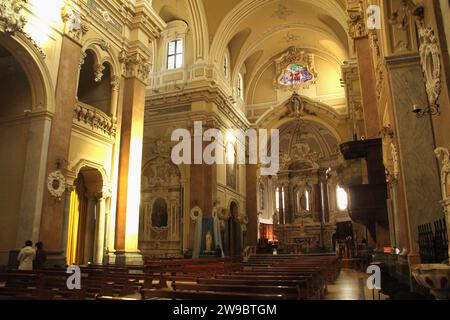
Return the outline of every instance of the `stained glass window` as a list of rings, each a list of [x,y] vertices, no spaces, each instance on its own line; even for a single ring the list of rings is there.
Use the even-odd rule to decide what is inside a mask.
[[[300,65],[294,64],[295,65],[290,65],[284,72],[279,81],[281,85],[289,85],[302,84],[310,81],[313,79],[313,75],[310,73],[306,67]]]

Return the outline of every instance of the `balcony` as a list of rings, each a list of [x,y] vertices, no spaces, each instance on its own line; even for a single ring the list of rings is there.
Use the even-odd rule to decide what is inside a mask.
[[[116,135],[116,131],[117,127],[116,121],[110,116],[98,109],[94,107],[81,102],[77,101],[74,108],[74,123],[90,131],[108,137],[106,138],[114,139]]]

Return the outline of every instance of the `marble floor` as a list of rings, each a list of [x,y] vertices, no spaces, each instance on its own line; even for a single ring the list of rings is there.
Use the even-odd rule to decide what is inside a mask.
[[[354,270],[350,269],[342,269],[341,273],[337,280],[334,284],[328,286],[328,291],[323,300],[385,300],[387,297],[383,295],[376,291],[369,290],[366,284],[368,276],[367,274]]]

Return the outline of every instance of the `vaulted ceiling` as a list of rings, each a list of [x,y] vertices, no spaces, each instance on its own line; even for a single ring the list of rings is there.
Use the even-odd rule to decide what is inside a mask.
[[[340,84],[342,63],[351,56],[351,47],[347,31],[344,0],[153,0],[153,5],[165,21],[176,19],[185,20],[188,24],[192,24],[193,13],[188,13],[191,7],[187,3],[199,1],[203,20],[207,27],[207,37],[209,45],[209,62],[221,65],[224,52],[229,49],[231,58],[231,81],[236,81],[238,72],[242,72],[244,76],[245,98],[247,105],[254,105],[276,101],[277,95],[272,85],[276,75],[274,61],[290,47],[298,47],[316,56],[316,68],[319,73],[319,79],[316,96],[330,97],[338,95],[345,96]]]

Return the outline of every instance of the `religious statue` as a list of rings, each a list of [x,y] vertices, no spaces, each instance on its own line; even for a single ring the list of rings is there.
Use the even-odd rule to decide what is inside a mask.
[[[210,231],[208,231],[205,237],[205,252],[212,252],[212,236]]]

